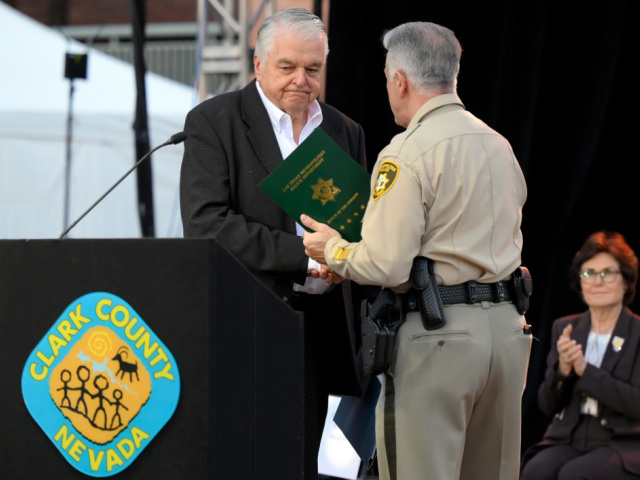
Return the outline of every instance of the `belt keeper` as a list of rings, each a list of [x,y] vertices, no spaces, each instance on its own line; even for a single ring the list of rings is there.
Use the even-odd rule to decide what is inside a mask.
[[[506,292],[505,285],[501,282],[497,282],[496,284],[495,282],[495,286],[498,302],[502,302],[504,300],[506,296]]]
[[[472,280],[470,280],[464,285],[466,285],[467,293],[467,304],[472,304],[477,303],[478,299],[477,288],[476,282]]]

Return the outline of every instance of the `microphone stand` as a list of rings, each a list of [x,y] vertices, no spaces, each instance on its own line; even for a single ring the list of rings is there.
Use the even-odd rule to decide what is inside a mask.
[[[61,234],[58,239],[63,239],[68,232],[81,220],[99,203],[113,190],[132,172],[153,153],[163,147],[172,144],[178,144],[184,141],[188,137],[182,131],[171,136],[170,139],[154,148],[146,154],[139,160],[113,185],[97,200],[77,219],[65,230]]]

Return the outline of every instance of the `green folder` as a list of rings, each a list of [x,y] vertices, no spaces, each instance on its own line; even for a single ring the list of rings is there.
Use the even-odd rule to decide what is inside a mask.
[[[370,195],[370,174],[320,128],[316,128],[313,133],[298,146],[272,173],[259,184],[260,188],[272,198],[291,216],[300,224],[300,217],[303,213],[320,222],[327,224],[340,233],[342,237],[351,242],[360,242],[362,221]]]

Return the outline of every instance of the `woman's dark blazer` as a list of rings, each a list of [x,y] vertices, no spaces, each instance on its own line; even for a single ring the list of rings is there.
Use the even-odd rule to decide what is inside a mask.
[[[586,395],[598,400],[599,408],[598,418],[601,425],[613,433],[609,443],[621,456],[625,470],[640,475],[640,318],[624,306],[614,329],[600,368],[588,364],[581,378],[572,372],[567,378],[557,372],[558,356],[556,344],[565,327],[569,324],[574,325],[571,335],[585,350],[591,322],[590,312],[560,318],[553,323],[551,347],[547,359],[547,367],[545,378],[538,391],[538,403],[541,410],[554,419],[545,432],[544,440],[527,451],[523,463],[539,450],[552,445],[569,444],[572,432],[579,422],[581,401]],[[613,346],[619,339],[623,339],[619,349]]]
[[[283,161],[277,140],[267,112],[257,90],[254,80],[241,90],[218,95],[197,105],[187,114],[184,130],[187,136],[180,178],[180,199],[184,236],[214,238],[231,253],[261,281],[285,301],[291,303],[293,283],[304,284],[307,273],[308,259],[301,239],[296,233],[295,221],[257,186]],[[331,393],[342,394],[360,394],[359,382],[354,383],[355,359],[354,307],[350,294],[343,295],[341,291],[350,289],[351,284],[344,285],[322,295],[323,303],[322,311],[305,311],[305,319],[317,315],[332,334],[331,354],[327,361],[336,361],[332,381],[336,386]],[[364,134],[361,126],[330,106],[320,103],[323,116],[321,128],[366,169]]]

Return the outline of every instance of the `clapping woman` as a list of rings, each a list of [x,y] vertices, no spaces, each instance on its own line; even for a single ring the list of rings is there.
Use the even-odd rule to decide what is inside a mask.
[[[586,479],[619,480],[640,478],[640,318],[627,307],[634,297],[638,273],[638,259],[620,233],[599,231],[590,236],[575,256],[570,271],[572,289],[577,291],[588,308],[586,312],[561,318],[553,323],[551,348],[548,355],[545,378],[538,391],[538,405],[543,412],[554,417],[547,429],[542,442],[530,448],[524,455],[521,480],[569,480]]]

